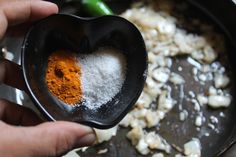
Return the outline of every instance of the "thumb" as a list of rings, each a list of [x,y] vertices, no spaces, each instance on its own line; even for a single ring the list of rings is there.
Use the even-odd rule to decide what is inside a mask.
[[[41,157],[60,156],[75,148],[92,145],[95,141],[96,137],[92,129],[88,127],[74,123],[68,122],[49,122],[41,124],[35,127],[11,127],[12,132],[10,136],[5,138],[7,138],[4,144],[7,149],[7,145],[11,148],[10,155],[6,152],[5,156],[13,156],[17,157],[19,156],[30,157],[32,156],[37,157]],[[9,135],[9,128],[7,132]],[[13,142],[14,144],[16,146],[13,146]]]

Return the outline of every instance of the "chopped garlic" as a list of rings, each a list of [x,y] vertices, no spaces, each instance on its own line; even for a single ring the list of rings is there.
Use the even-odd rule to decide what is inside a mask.
[[[216,124],[219,122],[217,118],[214,116],[210,116],[210,119],[211,123]]]
[[[5,51],[7,52],[3,53],[4,58],[11,61],[14,59],[14,54],[11,52]]]
[[[214,130],[215,128],[215,126],[213,124],[209,123],[208,126],[210,129]]]
[[[157,95],[161,93],[161,88],[163,85],[164,84],[154,81],[151,77],[147,77],[146,82],[146,87],[145,85],[144,90],[148,95],[149,93],[150,98],[156,98]]]
[[[129,126],[131,121],[133,121],[134,118],[129,112],[122,120],[119,124],[124,127],[128,127]]]
[[[165,83],[167,82],[170,76],[170,70],[167,68],[157,68],[159,69],[155,69],[153,72],[152,76],[155,80],[160,82]]]
[[[199,77],[200,80],[204,82],[207,80],[207,76],[204,74],[200,74]]]
[[[208,97],[205,96],[201,94],[198,94],[197,97],[197,99],[200,105],[202,106],[207,104],[208,102]]]
[[[130,139],[133,145],[136,145],[138,142],[144,135],[143,129],[140,127],[136,127],[134,128],[130,131],[128,132],[127,137],[129,139]]]
[[[210,95],[209,98],[208,105],[213,108],[228,107],[230,105],[231,101],[231,97],[227,96],[219,95]]]
[[[152,53],[148,53],[148,61],[152,63],[155,63],[156,61],[156,55]]]
[[[0,56],[2,52],[3,57],[8,60],[12,61],[14,58],[14,53],[10,52],[11,51],[8,51],[6,47],[3,47],[0,51]]]
[[[166,112],[170,111],[176,103],[177,102],[170,98],[167,98],[167,91],[163,91],[159,97],[158,102],[158,109],[163,111]]]
[[[146,143],[144,139],[140,139],[137,145],[136,144],[136,148],[139,152],[140,153],[143,155],[147,155],[150,151],[148,148],[148,144]]]
[[[118,126],[116,126],[112,128],[106,130],[94,129],[96,134],[98,143],[101,143],[105,141],[109,141],[112,137],[113,136],[115,136],[118,128]]]
[[[171,148],[169,144],[159,135],[154,132],[149,132],[144,138],[150,149],[156,149],[165,151],[166,153],[170,153]]]
[[[217,90],[212,86],[210,86],[209,89],[209,91],[208,91],[210,95],[217,95]]]
[[[184,154],[188,156],[193,157],[191,156],[201,157],[201,147],[199,139],[195,138],[193,138],[193,139],[185,144],[184,145]]]
[[[78,149],[74,149],[76,150],[73,150],[62,156],[63,157],[79,157],[81,156],[77,153]]]
[[[188,117],[188,113],[187,110],[182,110],[184,111],[181,111],[179,116],[181,121],[187,120],[185,119]]]
[[[152,101],[152,99],[147,93],[143,92],[142,93],[137,102],[136,101],[136,106],[139,108],[148,108]]]
[[[160,33],[164,34],[173,35],[175,33],[176,29],[176,25],[170,22],[171,21],[163,20],[161,23],[161,20],[157,26]]]
[[[140,119],[141,118],[145,118],[145,117],[147,113],[148,109],[144,108],[143,108],[139,110],[138,109],[134,109],[131,113],[134,117]]]
[[[191,99],[191,101],[194,105],[194,110],[199,112],[201,109],[200,105],[196,99]]]
[[[207,63],[211,63],[217,58],[217,54],[212,47],[208,46],[205,47],[203,53],[204,51],[204,56],[203,61]]]
[[[195,120],[195,125],[198,127],[202,126],[202,117],[201,116],[197,116]]]
[[[155,55],[155,64],[156,64],[161,67],[171,67],[172,63],[172,59],[170,58],[165,57],[161,55]]]
[[[191,57],[197,60],[201,60],[205,57],[204,56],[202,51],[198,51],[196,50],[191,53]]]
[[[160,146],[162,143],[160,136],[158,135],[154,132],[152,132],[148,133],[145,137],[145,140],[147,144],[148,144],[151,149],[156,149],[160,148]]]
[[[150,128],[155,126],[159,123],[161,119],[159,119],[163,117],[160,117],[156,111],[154,111],[148,110],[146,116],[147,127]]]
[[[130,122],[130,126],[133,128],[138,127],[145,128],[147,126],[145,120],[143,119],[134,118],[133,121]]]
[[[200,69],[201,69],[202,65],[198,62],[192,58],[190,57],[187,58],[188,63],[189,63],[194,66],[194,69],[197,69],[195,70],[193,70],[193,74],[194,72],[195,76],[197,71],[196,70]]]
[[[165,116],[165,112],[160,110],[155,111],[157,112],[157,118],[158,116],[161,120],[164,119]]]
[[[173,72],[172,72],[169,81],[170,79],[170,82],[174,83],[176,85],[180,84],[184,84],[185,82],[184,78],[178,74]]]
[[[230,81],[228,77],[225,75],[217,73],[215,73],[214,79],[214,83],[216,88],[224,88],[228,85]]]
[[[180,154],[176,154],[175,157],[185,157]]]
[[[106,148],[104,149],[102,149],[97,152],[97,154],[104,154],[108,152],[108,149]]]
[[[165,156],[161,153],[155,153],[157,154],[153,154],[152,157],[163,157]]]

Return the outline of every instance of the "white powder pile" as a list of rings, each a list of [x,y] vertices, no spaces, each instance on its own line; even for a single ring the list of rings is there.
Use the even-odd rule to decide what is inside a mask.
[[[125,58],[122,53],[115,49],[111,48],[101,48],[94,53],[87,55],[80,55],[78,61],[81,67],[82,73],[82,78],[81,78],[83,94],[84,103],[83,104],[90,109],[96,109],[110,101],[120,90],[123,84],[125,79],[126,67],[126,62]]]

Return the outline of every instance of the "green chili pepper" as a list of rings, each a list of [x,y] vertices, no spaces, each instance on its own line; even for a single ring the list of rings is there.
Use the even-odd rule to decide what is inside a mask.
[[[113,15],[113,13],[111,9],[101,0],[81,0],[82,6],[82,7],[84,10],[85,11],[91,15],[96,16],[109,15]]]
[[[71,3],[79,4],[79,8],[83,10],[85,12],[93,16],[111,15],[113,15],[114,14],[110,8],[101,0],[66,0],[63,2],[68,4]]]

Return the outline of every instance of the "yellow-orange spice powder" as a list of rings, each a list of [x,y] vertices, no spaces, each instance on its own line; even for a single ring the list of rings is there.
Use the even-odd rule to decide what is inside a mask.
[[[81,74],[81,70],[77,62],[75,55],[71,52],[65,51],[66,50],[62,50],[54,52],[49,56],[48,62],[48,65],[46,75],[46,81],[49,91],[54,94],[57,98],[66,103],[70,105],[73,105],[81,101],[82,97],[81,80],[80,81]]]

